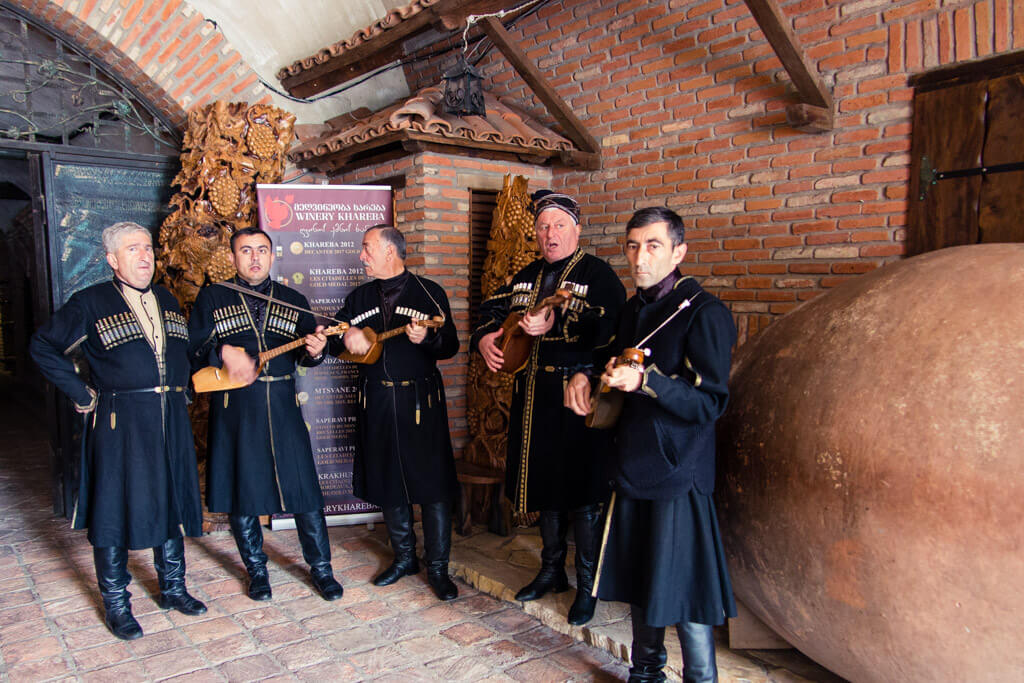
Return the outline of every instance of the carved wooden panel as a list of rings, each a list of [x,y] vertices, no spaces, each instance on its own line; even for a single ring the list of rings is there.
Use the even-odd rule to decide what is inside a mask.
[[[173,181],[181,189],[170,201],[173,212],[162,225],[159,237],[158,277],[175,293],[184,310],[188,310],[205,280],[222,281],[235,274],[230,258],[229,238],[238,229],[258,225],[255,185],[280,182],[286,160],[285,153],[293,138],[294,115],[274,107],[219,101],[190,113],[181,156],[182,169]]]
[[[533,217],[530,211],[530,198],[527,190],[528,180],[521,176],[505,176],[503,189],[497,199],[481,281],[483,297],[487,298],[507,282],[523,267],[538,257]],[[462,454],[465,461],[502,471],[505,467],[507,438],[513,378],[510,374],[489,372],[480,354],[475,353],[471,355],[467,387],[468,406],[467,413],[470,441]],[[475,521],[485,522],[485,511],[489,509],[488,500],[482,498],[471,501],[472,515]]]

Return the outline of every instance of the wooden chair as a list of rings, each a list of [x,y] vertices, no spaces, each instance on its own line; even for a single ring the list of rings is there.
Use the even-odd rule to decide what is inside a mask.
[[[460,490],[456,513],[455,528],[456,532],[464,536],[469,534],[472,526],[470,504],[470,487],[479,486],[490,486],[490,515],[487,529],[492,533],[507,537],[511,531],[511,507],[505,499],[505,477],[504,472],[487,467],[463,461],[456,461],[456,469]]]

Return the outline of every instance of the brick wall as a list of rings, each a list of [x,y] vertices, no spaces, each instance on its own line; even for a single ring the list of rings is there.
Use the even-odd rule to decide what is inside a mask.
[[[465,385],[469,360],[470,321],[468,315],[469,267],[470,190],[500,190],[505,174],[523,175],[530,179],[531,186],[549,186],[551,179],[551,169],[522,164],[492,161],[435,153],[420,153],[394,161],[368,167],[336,178],[333,182],[369,184],[396,176],[405,176],[406,186],[395,191],[395,203],[399,226],[406,236],[409,254],[407,264],[413,272],[437,281],[447,291],[460,341],[460,351],[454,358],[440,364],[445,381],[453,443],[458,454],[467,440]]]
[[[626,275],[620,247],[622,225],[636,208],[665,203],[685,216],[691,250],[683,269],[699,277],[732,307],[743,339],[798,304],[902,254],[908,190],[912,90],[905,83],[909,74],[1024,47],[1024,3],[1019,0],[952,1],[946,0],[784,0],[780,2],[806,52],[835,98],[836,126],[831,133],[806,135],[785,125],[784,105],[797,101],[783,69],[741,0],[564,0],[548,3],[509,31],[603,146],[603,168],[595,172],[556,171],[554,183],[579,198],[584,207],[585,241]],[[537,119],[556,125],[496,49],[482,63],[486,89],[526,107]],[[425,62],[408,67],[411,89],[437,82],[439,65]]]
[[[219,99],[271,104],[271,97],[254,72],[203,16],[182,0],[13,0],[14,5],[66,35],[86,52],[87,56],[107,65],[110,71],[130,82],[151,104],[165,114],[178,128],[186,124],[186,111]]]

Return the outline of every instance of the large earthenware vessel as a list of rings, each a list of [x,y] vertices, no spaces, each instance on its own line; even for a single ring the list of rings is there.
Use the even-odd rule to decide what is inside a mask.
[[[718,501],[736,594],[752,611],[805,654],[852,681],[1024,681],[1024,244],[953,247],[895,263],[840,286],[774,323],[738,350],[732,371],[730,408],[720,423]]]

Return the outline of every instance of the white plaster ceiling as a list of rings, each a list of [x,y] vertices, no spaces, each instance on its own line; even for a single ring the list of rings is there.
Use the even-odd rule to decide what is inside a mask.
[[[281,85],[275,76],[278,70],[331,44],[348,38],[358,30],[368,26],[394,8],[407,4],[410,0],[189,0],[190,4],[205,17],[216,21],[225,38],[249,65],[267,82],[283,92]],[[361,107],[377,110],[410,93],[402,68],[395,68],[331,97],[308,103],[296,102],[274,94],[275,105],[296,115],[298,123],[321,123],[328,119]]]

